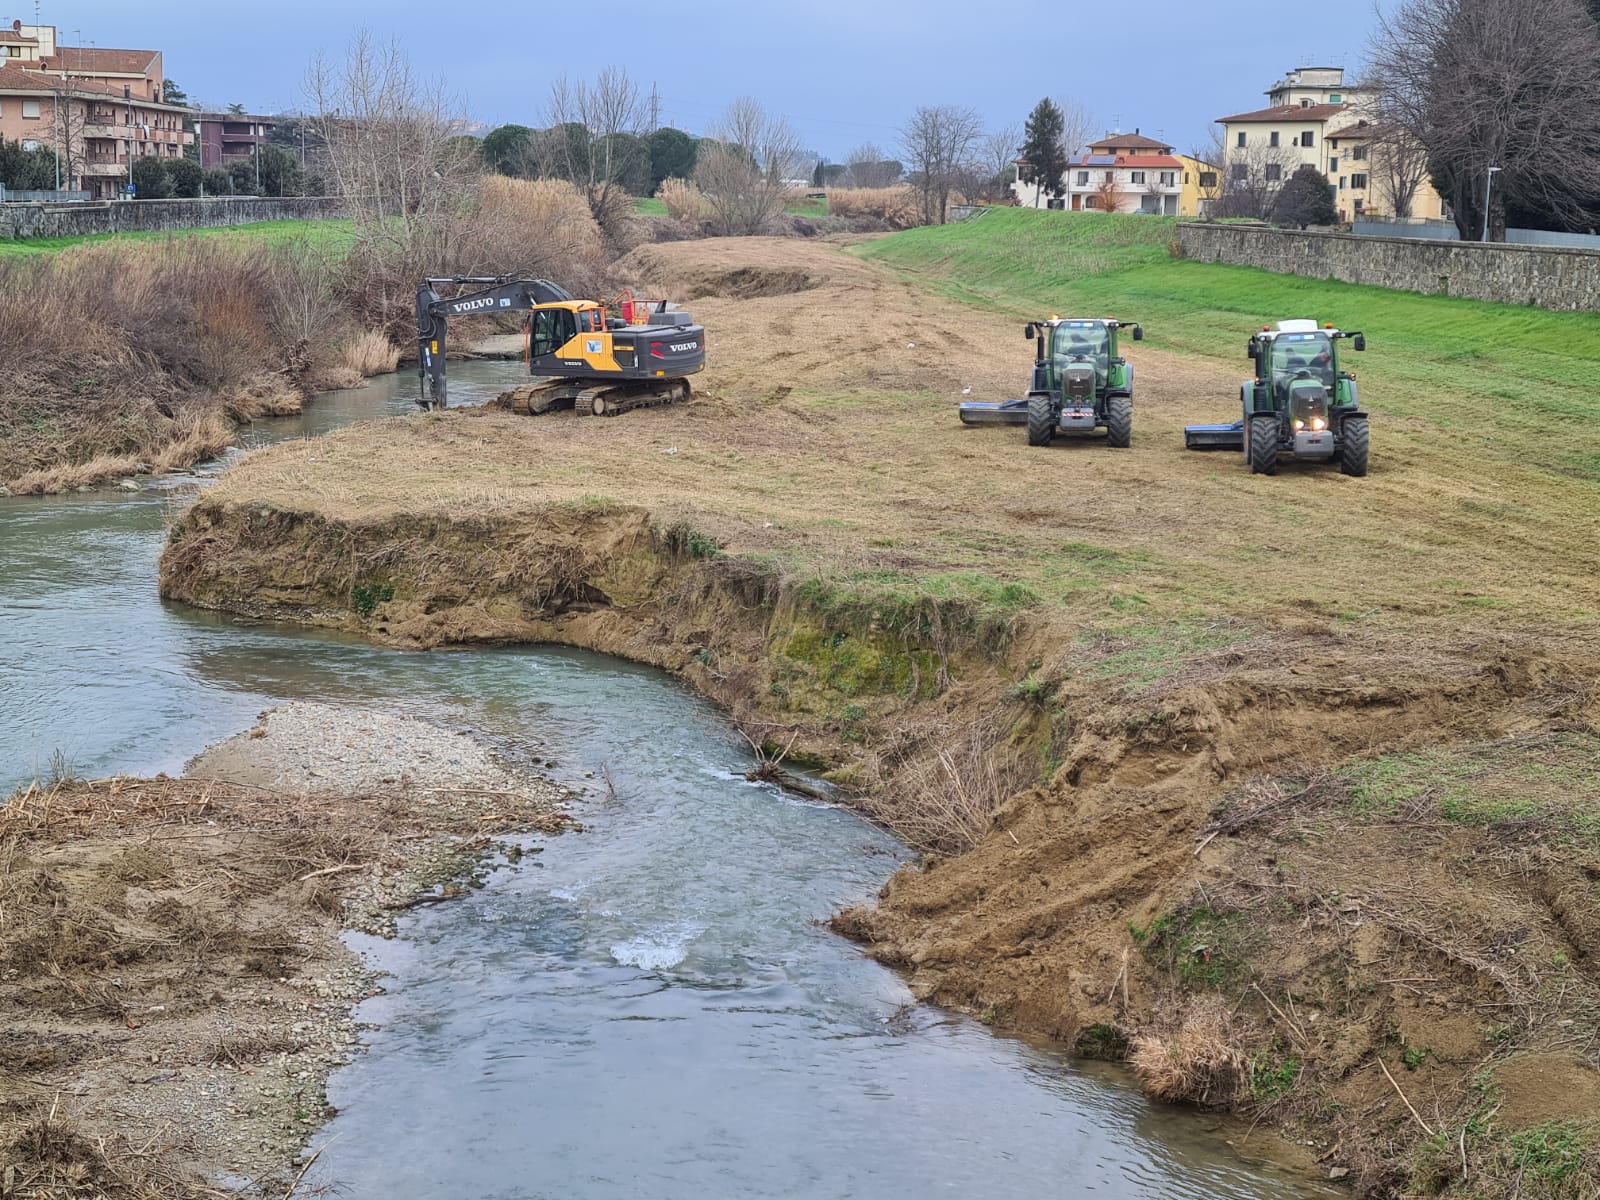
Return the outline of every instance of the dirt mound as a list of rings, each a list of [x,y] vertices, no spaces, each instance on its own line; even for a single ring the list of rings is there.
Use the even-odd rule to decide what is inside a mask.
[[[816,287],[816,280],[804,272],[777,268],[744,267],[712,274],[691,282],[688,298],[720,297],[734,299],[753,299],[792,294]]]

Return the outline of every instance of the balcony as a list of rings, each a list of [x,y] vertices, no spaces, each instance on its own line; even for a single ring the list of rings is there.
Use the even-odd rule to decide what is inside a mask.
[[[126,162],[90,160],[82,164],[81,172],[83,176],[103,178],[108,177],[125,177],[129,171]]]

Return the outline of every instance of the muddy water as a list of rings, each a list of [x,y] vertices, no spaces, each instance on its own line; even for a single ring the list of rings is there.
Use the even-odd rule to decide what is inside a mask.
[[[976,1023],[912,1005],[902,982],[814,924],[836,906],[869,897],[904,857],[899,845],[846,812],[785,797],[742,780],[745,756],[717,715],[665,676],[612,660],[564,650],[508,649],[419,655],[160,605],[153,581],[170,495],[154,488],[137,495],[0,501],[0,782],[33,776],[58,749],[81,775],[168,770],[273,704],[304,697],[415,713],[487,736],[512,755],[555,759],[555,775],[591,790],[579,814],[589,832],[555,839],[466,901],[418,915],[401,941],[367,947],[393,978],[362,1014],[379,1025],[364,1056],[333,1078],[330,1096],[342,1112],[319,1139],[318,1178],[352,1196],[451,1195],[470,1197],[924,1196],[1295,1197],[1317,1192],[1237,1156],[1203,1117],[1148,1105],[1118,1072],[1075,1067],[1054,1047],[998,1038]],[[256,440],[312,434],[351,419],[408,410],[415,379],[401,376],[382,386],[320,399],[309,416],[257,427]],[[453,394],[492,393],[517,371],[500,363],[452,368]],[[613,799],[586,776],[605,765],[617,784]]]

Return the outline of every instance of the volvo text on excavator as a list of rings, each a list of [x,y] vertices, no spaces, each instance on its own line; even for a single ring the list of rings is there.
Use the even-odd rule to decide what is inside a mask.
[[[612,317],[606,304],[574,298],[565,288],[542,279],[459,277],[425,279],[418,289],[416,303],[420,391],[418,402],[425,410],[447,407],[446,342],[449,318],[524,312],[525,356],[529,372],[541,381],[503,394],[496,403],[516,411],[536,414],[569,407],[580,415],[615,415],[632,409],[670,403],[690,395],[689,378],[705,365],[705,332],[685,311],[667,305],[619,304],[620,317]],[[438,288],[477,286],[475,290],[441,299]]]

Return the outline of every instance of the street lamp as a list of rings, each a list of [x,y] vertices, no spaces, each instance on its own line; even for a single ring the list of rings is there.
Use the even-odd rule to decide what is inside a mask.
[[[1496,166],[1487,167],[1483,230],[1481,241],[1485,242],[1489,241],[1490,202],[1494,175],[1503,169]]]

